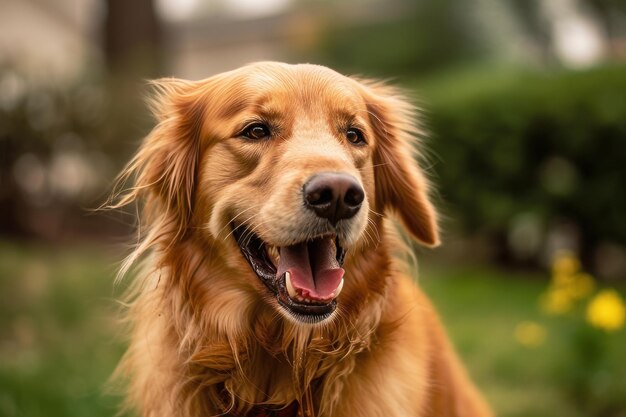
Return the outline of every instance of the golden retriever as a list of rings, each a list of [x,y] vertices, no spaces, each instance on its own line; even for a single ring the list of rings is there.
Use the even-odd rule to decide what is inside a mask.
[[[437,214],[428,198],[429,184],[415,162],[413,150],[418,133],[413,108],[396,89],[381,83],[348,78],[322,66],[263,62],[195,82],[172,79],[157,80],[153,108],[158,123],[120,177],[123,183],[133,179],[134,185],[119,195],[114,207],[140,200],[142,207],[140,242],[122,269],[123,274],[140,256],[147,262],[135,284],[128,314],[132,329],[130,345],[117,372],[127,381],[128,404],[144,417],[273,416],[293,417],[352,416],[488,416],[492,414],[462,368],[428,299],[415,284],[401,255],[404,248],[388,217],[395,213],[409,235],[427,247],[438,245]]]

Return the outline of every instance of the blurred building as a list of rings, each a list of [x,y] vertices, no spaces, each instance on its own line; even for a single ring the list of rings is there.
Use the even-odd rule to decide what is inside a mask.
[[[0,64],[15,66],[22,74],[41,79],[70,79],[81,75],[88,65],[96,66],[94,62],[99,60],[98,33],[102,12],[101,1],[95,0],[0,0]]]
[[[201,78],[257,60],[305,60],[318,45],[321,37],[331,28],[373,25],[405,18],[412,13],[420,13],[421,3],[404,0],[345,0],[332,2],[292,0],[216,0],[209,2],[197,0],[154,0],[163,34],[162,54],[165,64],[163,70],[167,74],[190,78]],[[539,59],[547,51],[564,64],[574,66],[592,65],[610,53],[619,54],[623,39],[623,30],[607,30],[605,26],[620,27],[619,14],[613,13],[604,18],[588,4],[579,0],[538,0],[529,2],[485,0],[473,0],[469,2],[448,2],[450,7],[474,22],[480,39],[499,56],[523,62]],[[0,0],[0,61],[18,65],[23,72],[45,79],[74,77],[87,70],[97,69],[103,61],[104,30],[116,30],[106,26],[107,0]]]
[[[298,61],[308,61],[307,57],[315,50],[324,34],[330,27],[340,25],[344,27],[373,24],[400,19],[415,7],[404,1],[364,0],[355,8],[353,2],[318,3],[283,0],[267,1],[265,9],[257,5],[253,10],[247,9],[245,0],[221,1],[222,6],[206,10],[189,10],[186,14],[171,16],[172,12],[162,6],[161,11],[166,23],[166,45],[171,74],[185,78],[198,79],[252,62],[261,60]]]

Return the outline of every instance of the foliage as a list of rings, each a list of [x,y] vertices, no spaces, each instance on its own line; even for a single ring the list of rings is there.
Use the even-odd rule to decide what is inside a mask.
[[[494,408],[496,416],[558,416],[581,417],[620,416],[625,409],[626,387],[619,383],[626,378],[626,365],[623,360],[623,352],[626,347],[626,331],[607,334],[583,323],[582,327],[602,343],[603,355],[591,356],[602,363],[587,387],[584,395],[594,395],[603,404],[612,404],[614,408],[586,409],[573,399],[572,389],[580,379],[579,371],[585,370],[576,351],[571,348],[579,321],[564,320],[562,316],[545,316],[536,304],[545,290],[545,281],[541,275],[499,270],[492,267],[425,265],[420,273],[420,283],[434,301],[459,352],[468,366],[471,375]]]
[[[549,286],[540,296],[540,305],[543,312],[562,321],[559,326],[569,330],[566,334],[567,348],[555,373],[565,391],[576,405],[589,416],[609,416],[626,407],[621,386],[623,375],[613,366],[610,349],[615,341],[614,333],[618,333],[623,329],[626,312],[626,307],[620,293],[614,289],[601,289],[594,294],[595,283],[592,277],[582,271],[578,259],[568,252],[560,252],[555,255],[553,263],[552,276]],[[543,325],[533,321],[524,321],[518,325],[515,335],[519,343],[529,348],[537,348],[545,342],[548,334]],[[533,337],[531,329],[536,333],[541,334],[541,338]],[[523,325],[527,328],[524,332],[520,331]]]
[[[561,71],[541,73],[524,73],[520,72],[464,74],[454,73],[420,84],[419,91],[427,103],[426,125],[433,138],[428,144],[436,158],[434,170],[444,198],[450,205],[451,218],[459,219],[462,228],[471,233],[481,232],[490,235],[509,235],[521,216],[527,216],[543,240],[551,227],[560,221],[572,222],[580,230],[585,250],[604,240],[626,245],[626,222],[622,221],[626,208],[626,194],[620,191],[626,183],[626,171],[623,167],[626,156],[626,71],[623,66],[608,66],[582,72]]]
[[[61,211],[69,205],[84,203],[86,196],[92,195],[94,187],[102,186],[102,176],[108,162],[101,150],[99,130],[103,125],[103,93],[93,84],[78,82],[65,85],[43,85],[35,83],[10,66],[0,62],[0,86],[3,92],[0,102],[0,211],[0,232],[18,233],[33,232],[38,226],[31,213],[35,211],[44,211],[50,216],[55,212]]]
[[[484,52],[477,36],[478,31],[472,14],[468,13],[464,5],[452,0],[441,0],[436,2],[396,2],[395,7],[402,7],[406,9],[398,18],[377,20],[373,23],[366,20],[356,25],[352,24],[342,25],[342,20],[332,19],[319,46],[317,61],[330,66],[345,73],[355,73],[366,69],[369,76],[402,76],[428,72],[479,56]],[[381,13],[387,15],[387,9]],[[436,42],[432,37],[436,33]]]
[[[116,338],[120,333],[120,325],[116,321],[113,285],[115,265],[107,250],[88,246],[55,248],[0,242],[0,387],[0,417],[60,417],[85,416],[102,417],[115,415],[118,401],[114,396],[106,395],[106,382],[121,354],[122,346]]]
[[[100,205],[121,163],[127,159],[130,150],[142,135],[138,130],[136,134],[122,121],[131,119],[139,124],[141,111],[129,111],[128,100],[112,99],[112,83],[107,86],[93,73],[90,77],[70,80],[33,80],[15,66],[0,61],[0,88],[3,92],[0,100],[0,233],[12,235],[60,238],[73,234],[92,234],[102,230],[103,219],[87,218],[86,213]],[[113,229],[127,229],[122,225],[114,225]]]

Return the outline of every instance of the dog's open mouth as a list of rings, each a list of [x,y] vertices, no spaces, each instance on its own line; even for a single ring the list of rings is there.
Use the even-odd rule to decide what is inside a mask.
[[[298,320],[309,323],[319,322],[329,317],[337,307],[336,299],[343,287],[343,279],[344,271],[342,267],[345,252],[336,236],[326,235],[292,245],[279,247],[269,245],[248,229],[242,226],[233,227],[233,233],[242,253],[258,277],[277,298],[279,304]]]

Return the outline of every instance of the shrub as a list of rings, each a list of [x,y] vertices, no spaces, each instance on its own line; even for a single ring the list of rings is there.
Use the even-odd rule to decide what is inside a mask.
[[[492,77],[488,74],[477,77],[452,76],[429,85],[419,94],[427,99],[427,125],[433,139],[428,143],[435,156],[435,173],[444,199],[450,204],[449,211],[465,232],[482,232],[490,236],[507,235],[520,215],[530,215],[540,226],[543,239],[551,226],[564,219],[576,225],[580,232],[583,248],[590,250],[603,240],[626,246],[626,167],[626,68],[622,66],[608,66],[583,72],[517,73],[502,77]]]
[[[0,178],[0,233],[21,236],[35,236],[55,238],[67,233],[74,229],[81,230],[85,222],[86,208],[98,207],[97,196],[107,188],[114,171],[111,169],[114,150],[122,148],[121,144],[105,140],[110,136],[105,133],[112,123],[107,115],[107,98],[102,84],[84,79],[67,81],[31,79],[16,67],[0,61]]]

